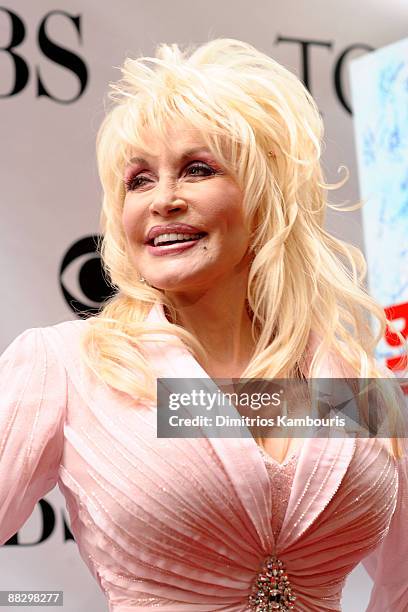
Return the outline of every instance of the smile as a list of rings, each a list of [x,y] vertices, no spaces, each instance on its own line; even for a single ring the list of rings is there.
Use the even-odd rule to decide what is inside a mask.
[[[187,241],[196,240],[204,236],[206,234],[203,232],[201,233],[192,234],[172,233],[168,233],[162,234],[156,237],[149,243],[154,245],[152,246],[157,246],[163,244],[170,244],[183,242]]]
[[[203,233],[195,234],[180,234],[172,233],[170,234],[163,234],[157,237],[146,245],[149,253],[156,256],[173,255],[183,252],[193,247],[208,234]]]

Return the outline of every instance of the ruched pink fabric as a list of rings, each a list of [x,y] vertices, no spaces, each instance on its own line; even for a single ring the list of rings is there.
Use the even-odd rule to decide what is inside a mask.
[[[341,593],[346,577],[359,562],[363,560],[375,583],[367,612],[408,612],[408,488],[407,459],[394,460],[380,439],[326,438],[306,439],[296,455],[288,496],[280,498],[264,457],[252,437],[232,438],[157,439],[155,409],[139,406],[127,396],[101,383],[82,363],[79,352],[79,340],[87,321],[70,321],[53,326],[28,330],[15,339],[0,359],[0,543],[7,541],[27,519],[37,501],[58,482],[67,504],[72,530],[81,555],[107,597],[110,612],[150,611],[157,607],[163,612],[243,612],[250,609],[247,598],[265,557],[275,553],[284,563],[296,600],[295,610],[307,612],[341,611]],[[209,377],[185,348],[166,346],[158,341],[145,349],[158,377],[197,377],[209,382]],[[158,305],[151,310],[148,319],[155,322],[165,317]],[[273,512],[281,512],[280,528],[273,530]],[[328,363],[325,376],[333,372],[333,364]]]

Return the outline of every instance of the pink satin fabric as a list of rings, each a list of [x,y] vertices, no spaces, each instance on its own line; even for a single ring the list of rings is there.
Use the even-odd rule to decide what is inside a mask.
[[[248,597],[263,560],[272,553],[284,561],[292,588],[297,597],[295,610],[307,612],[341,611],[341,593],[346,577],[359,562],[363,561],[375,582],[367,612],[408,612],[408,488],[407,459],[397,461],[389,455],[380,439],[326,438],[307,439],[294,458],[286,498],[276,488],[267,462],[252,437],[230,438],[157,439],[155,410],[136,405],[129,397],[102,384],[81,362],[78,342],[87,321],[70,321],[53,326],[28,330],[15,339],[0,359],[0,543],[6,542],[28,518],[38,500],[58,483],[66,501],[72,529],[80,554],[107,597],[110,612],[150,611],[156,607],[163,612],[242,612],[249,610]],[[186,349],[167,346],[160,341],[147,343],[147,352],[158,377],[201,377],[205,385],[212,381]],[[163,320],[165,314],[158,305],[151,310],[148,321]],[[333,374],[336,365],[328,362],[326,376]],[[281,516],[277,529],[274,512]]]

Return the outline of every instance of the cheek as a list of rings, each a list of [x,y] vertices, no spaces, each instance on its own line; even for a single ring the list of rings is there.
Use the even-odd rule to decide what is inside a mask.
[[[230,193],[226,193],[223,199],[223,205],[219,212],[222,220],[222,225],[226,231],[227,231],[232,235],[242,237],[247,234],[243,211],[243,199],[240,193],[232,190]]]
[[[207,193],[204,199],[204,206],[206,214],[214,223],[214,225],[228,229],[234,227],[243,223],[243,196],[240,190],[233,184],[226,182],[211,193]]]
[[[125,203],[123,209],[121,218],[122,226],[127,237],[130,239],[135,236],[135,230],[138,224],[137,221],[137,216],[134,209],[130,205]]]

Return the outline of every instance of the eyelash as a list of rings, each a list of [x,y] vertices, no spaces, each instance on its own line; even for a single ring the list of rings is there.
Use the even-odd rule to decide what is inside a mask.
[[[135,186],[136,179],[143,179],[147,180],[147,177],[143,176],[143,172],[139,175],[132,175],[125,180],[126,191],[133,191],[147,183],[144,182]],[[194,168],[197,168],[202,171],[207,171],[209,176],[214,175],[219,173],[210,166],[202,162],[192,162],[186,169],[186,171],[190,170]],[[191,176],[197,176],[196,174]]]

